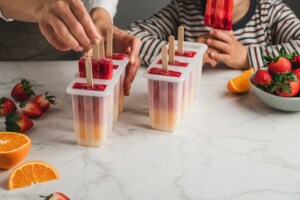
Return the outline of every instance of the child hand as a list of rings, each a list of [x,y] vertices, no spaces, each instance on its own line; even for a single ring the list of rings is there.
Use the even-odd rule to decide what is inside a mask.
[[[210,57],[218,62],[222,62],[226,64],[228,66],[235,69],[246,69],[250,67],[250,65],[248,59],[248,52],[247,48],[240,43],[240,42],[235,39],[233,33],[228,31],[212,29],[209,33],[210,37],[206,40],[207,45],[213,50],[209,54]]]
[[[208,48],[203,57],[203,62],[204,64],[208,64],[212,67],[214,67],[219,63],[216,60],[210,57],[211,52],[216,51],[218,51],[209,47]],[[207,43],[207,39],[212,37],[207,33],[205,34],[204,34],[198,37],[196,41],[198,43],[202,43],[206,44]]]

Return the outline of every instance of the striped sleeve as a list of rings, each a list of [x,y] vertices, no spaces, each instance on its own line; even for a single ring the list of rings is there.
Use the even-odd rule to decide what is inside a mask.
[[[160,52],[161,47],[167,42],[169,35],[176,35],[178,24],[179,18],[176,0],[171,0],[173,1],[159,12],[146,20],[142,20],[135,22],[129,26],[129,33],[141,39],[142,45],[139,56],[142,64],[148,66],[153,60]]]
[[[271,44],[267,46],[261,46],[257,45],[248,47],[248,55],[250,64],[256,69],[260,68],[263,64],[263,55],[267,55],[270,56],[275,57],[279,54],[279,50],[283,47],[286,51],[286,52],[291,53],[295,51],[300,55],[300,21],[291,9],[285,4],[280,1],[276,1],[269,7],[267,22],[268,20],[268,31],[270,35]]]

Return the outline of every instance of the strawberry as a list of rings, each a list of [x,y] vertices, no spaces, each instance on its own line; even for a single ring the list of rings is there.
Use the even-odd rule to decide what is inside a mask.
[[[271,74],[267,71],[265,70],[258,70],[255,74],[254,78],[253,79],[253,83],[257,86],[263,89],[268,89],[268,88],[272,83],[272,78]]]
[[[291,71],[295,74],[296,74],[296,75],[299,81],[300,79],[300,68],[298,68]]]
[[[287,54],[283,48],[281,48],[279,52],[281,54],[275,58],[264,56],[265,63],[266,63],[268,67],[268,71],[269,71],[271,75],[275,76],[277,73],[282,74],[288,72],[292,70],[292,64],[290,60],[292,59],[292,55],[291,54]]]
[[[46,93],[42,95],[42,94],[35,97],[33,100],[34,101],[39,104],[39,105],[43,111],[44,112],[48,110],[50,106],[50,104],[56,105],[55,96],[48,96],[48,92],[46,92]]]
[[[70,200],[70,198],[69,198],[64,194],[60,192],[55,192],[47,196],[44,196],[40,195],[40,197],[41,197],[45,200]]]
[[[30,101],[32,102],[24,103],[24,102],[20,104],[20,106],[22,109],[23,114],[31,118],[36,118],[42,115],[43,112],[41,108],[38,103],[34,102],[36,101]]]
[[[290,97],[295,96],[299,93],[300,87],[299,81],[296,75],[292,72],[288,72],[283,74],[278,74],[274,77],[273,86],[271,90],[272,94],[275,91],[279,96],[286,97]]]
[[[5,116],[10,115],[8,114],[14,113],[17,109],[17,108],[14,102],[12,102],[12,100],[8,98],[4,97],[0,98],[0,115]]]
[[[23,133],[25,132],[34,126],[34,124],[32,120],[25,116],[26,115],[20,114],[15,112],[7,116],[6,117],[5,126],[6,124],[6,131],[9,131]]]
[[[14,86],[14,87],[11,92],[11,96],[15,99],[19,101],[24,101],[28,100],[31,96],[32,95],[34,95],[34,90],[33,92],[32,87],[30,83],[30,82],[25,79],[22,79],[22,81]]]
[[[296,67],[300,68],[300,55],[295,55],[293,58],[294,64],[295,62]]]

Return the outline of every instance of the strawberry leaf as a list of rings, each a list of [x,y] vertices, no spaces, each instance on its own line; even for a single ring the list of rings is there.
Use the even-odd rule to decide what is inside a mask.
[[[289,94],[291,94],[291,89],[289,84],[283,84],[282,87],[283,91]]]
[[[5,102],[6,98],[5,97],[1,97],[3,98],[0,98],[0,105],[1,105]]]
[[[21,84],[22,84],[22,88],[25,93],[31,95],[35,95],[35,93],[32,89],[32,84],[31,86],[30,82],[25,79],[22,79]]]
[[[15,113],[13,113],[9,115],[6,118],[5,124],[6,126],[6,131],[18,132],[21,129],[17,123],[21,118]]]

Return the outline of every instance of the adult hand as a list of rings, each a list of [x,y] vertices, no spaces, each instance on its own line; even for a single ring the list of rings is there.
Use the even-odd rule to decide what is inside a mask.
[[[112,24],[111,18],[107,11],[101,8],[94,8],[91,13],[92,18],[97,28],[101,35],[106,36],[106,28],[112,26],[113,28],[113,51],[117,53],[125,53],[129,55],[129,62],[126,68],[126,73],[124,83],[124,93],[127,97],[130,93],[131,83],[132,83],[138,70],[140,66],[139,53],[141,45],[141,41],[137,38],[120,29]]]
[[[210,38],[208,38],[206,42],[209,47],[214,50],[209,53],[210,57],[218,62],[222,62],[226,64],[228,66],[235,69],[246,69],[250,67],[250,65],[248,59],[248,52],[247,48],[240,43],[240,42],[235,39],[233,33],[230,31],[226,31],[213,29],[209,32]]]
[[[72,49],[76,51],[80,51],[84,48],[87,49],[92,46],[90,45],[101,38],[81,0],[12,0],[0,0],[0,8],[3,15],[7,18],[28,22],[38,23],[42,33],[53,46],[59,50],[66,51]]]
[[[46,1],[41,1],[43,5],[38,13],[37,20],[41,31],[48,41],[52,45],[59,50],[63,51],[67,51],[71,49],[75,51],[81,51],[84,49],[89,49],[91,46],[91,44],[97,41],[101,38],[89,14],[83,4],[81,0],[48,0]]]

